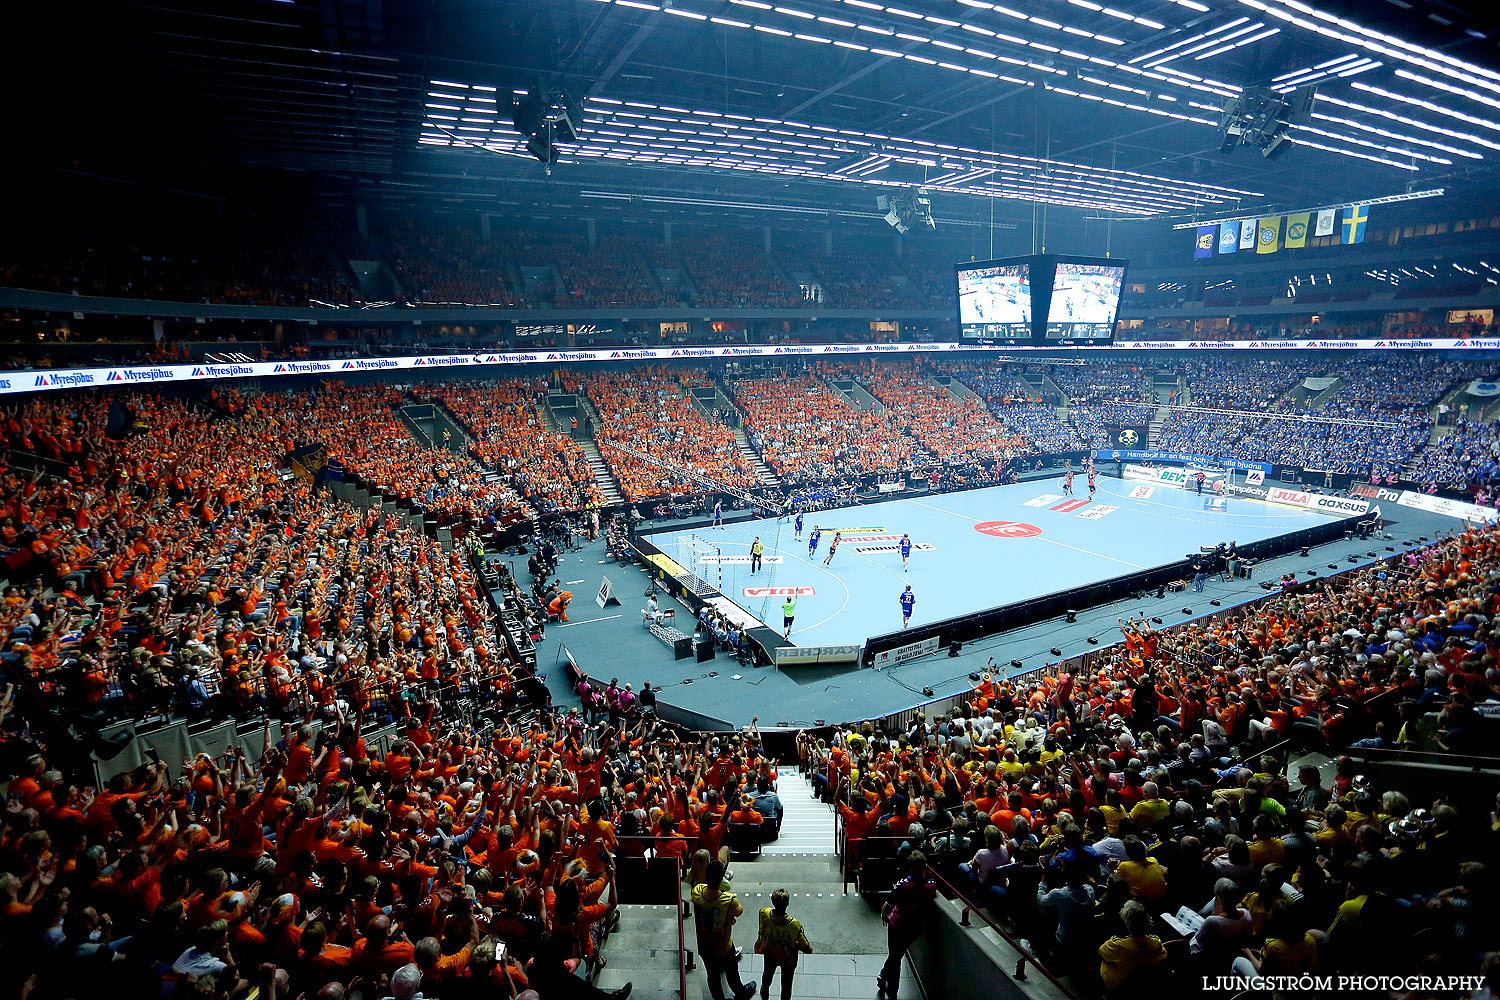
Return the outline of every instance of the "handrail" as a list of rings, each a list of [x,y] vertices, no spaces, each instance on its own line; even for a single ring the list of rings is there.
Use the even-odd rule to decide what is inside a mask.
[[[1369,759],[1448,766],[1459,766],[1474,770],[1500,767],[1500,756],[1465,753],[1452,753],[1434,750],[1410,750],[1397,748],[1363,747],[1350,746],[1344,749],[1344,753]]]
[[[1021,956],[1012,978],[1018,981],[1026,981],[1025,967],[1028,962],[1033,966],[1069,1000],[1079,1000],[1078,996],[1043,964],[1031,950],[992,920],[982,905],[971,901],[966,895],[928,864],[926,874],[951,892],[954,897],[963,901],[964,907],[959,926],[970,927],[969,918],[970,912],[977,912],[985,924],[1007,942]]]
[[[682,860],[674,858],[675,883],[676,887],[674,910],[676,914],[678,946],[679,986],[679,1000],[686,1000],[687,996],[686,983],[687,979],[686,974],[687,969],[683,912],[683,905],[681,896],[682,876]]]
[[[621,857],[646,857],[645,850],[657,851],[659,841],[671,839],[677,839],[648,834],[646,835],[617,835],[617,842],[622,845],[628,842],[646,842],[640,855],[629,855],[622,851],[618,852]],[[689,856],[698,850],[700,845],[700,836],[696,835],[684,835],[685,846]],[[660,856],[658,851],[653,857]]]

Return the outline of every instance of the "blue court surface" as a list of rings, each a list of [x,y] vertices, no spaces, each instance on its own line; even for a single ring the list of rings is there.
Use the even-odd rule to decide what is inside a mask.
[[[1203,546],[1231,540],[1246,544],[1327,522],[1328,515],[1251,499],[1214,497],[1099,475],[1096,498],[1090,503],[1083,477],[1075,481],[1075,498],[1063,497],[1060,479],[882,502],[806,515],[802,542],[795,541],[791,520],[764,519],[686,532],[664,531],[646,536],[671,557],[694,552],[695,570],[745,611],[780,632],[786,590],[799,591],[791,640],[799,646],[851,644],[902,628],[900,594],[909,583],[915,596],[913,627],[1174,563],[1186,565],[1185,556]],[[756,535],[765,548],[763,569],[751,575],[748,555]],[[908,570],[904,571],[898,545],[903,533],[914,543]],[[845,535],[829,567],[822,564],[836,529]],[[809,554],[808,537],[815,523],[823,529],[817,550]],[[681,541],[695,535],[713,548]]]

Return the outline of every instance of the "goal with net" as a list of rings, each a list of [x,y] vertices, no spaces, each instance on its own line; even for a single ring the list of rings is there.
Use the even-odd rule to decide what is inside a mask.
[[[674,558],[681,571],[677,582],[701,598],[722,591],[722,555],[720,547],[696,534],[687,534],[676,539],[676,550]]]

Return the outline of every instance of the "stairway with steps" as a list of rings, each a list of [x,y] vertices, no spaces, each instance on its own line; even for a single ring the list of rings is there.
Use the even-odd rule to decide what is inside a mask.
[[[781,481],[763,460],[751,445],[743,429],[735,428],[734,433],[735,441],[739,451],[751,465],[760,484],[771,486],[781,486]]]
[[[791,895],[790,914],[801,921],[815,952],[800,958],[794,980],[793,995],[799,1000],[844,1000],[876,996],[876,979],[885,960],[888,939],[877,904],[854,894],[845,895],[834,843],[834,814],[830,806],[812,798],[810,783],[794,767],[778,767],[777,792],[783,803],[783,820],[778,840],[765,845],[759,859],[731,862],[732,887],[745,912],[737,926],[735,940],[746,952],[741,960],[741,979],[761,980],[762,961],[752,954],[760,909],[771,906],[771,892],[784,887]],[[908,963],[903,972],[897,1000],[917,1000],[922,994]],[[773,996],[780,991],[779,979],[773,986]]]
[[[876,979],[886,958],[887,938],[877,904],[855,894],[845,895],[834,843],[833,808],[812,798],[811,786],[795,767],[779,767],[777,789],[783,804],[783,820],[778,839],[765,845],[760,858],[730,862],[730,886],[745,911],[735,926],[734,939],[741,951],[740,978],[747,983],[763,979],[763,961],[753,953],[759,910],[771,906],[771,893],[785,887],[791,895],[790,913],[802,922],[815,951],[799,958],[792,993],[799,1000],[848,1000],[876,996]],[[607,964],[596,980],[600,989],[616,989],[630,982],[632,1000],[701,1000],[709,995],[701,964],[687,973],[685,994],[680,990],[676,916],[669,905],[620,905],[620,923],[603,944]],[[908,961],[895,1000],[919,1000],[923,995]],[[685,947],[696,950],[696,935],[690,914],[684,922]],[[771,991],[780,995],[779,978]]]
[[[1172,409],[1166,405],[1158,405],[1148,427],[1148,447],[1154,447],[1159,439],[1162,428],[1170,415]]]
[[[624,498],[614,478],[594,441],[586,439],[582,439],[577,442],[587,458],[594,482],[604,497],[606,506],[611,506],[624,503]]]
[[[605,940],[602,951],[607,960],[606,967],[599,973],[595,983],[600,989],[615,990],[630,982],[632,1000],[698,1000],[703,995],[702,978],[689,975],[686,994],[682,994],[677,919],[672,904],[662,905],[620,904],[618,926]],[[693,928],[688,923],[684,928],[688,948],[693,948]]]

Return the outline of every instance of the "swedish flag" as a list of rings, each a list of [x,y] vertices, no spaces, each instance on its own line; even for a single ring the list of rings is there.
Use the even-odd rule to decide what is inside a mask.
[[[1344,210],[1342,241],[1345,244],[1357,244],[1364,242],[1366,224],[1368,220],[1368,205],[1357,205]]]

